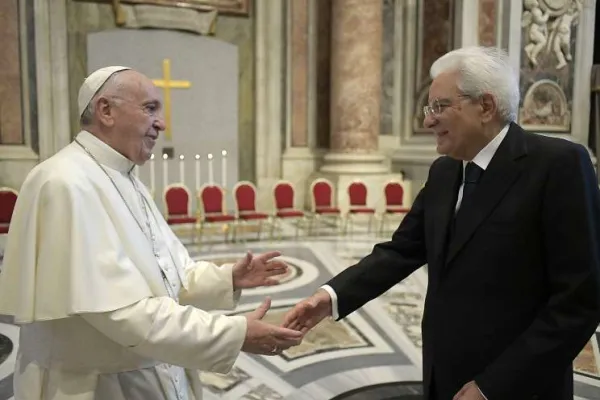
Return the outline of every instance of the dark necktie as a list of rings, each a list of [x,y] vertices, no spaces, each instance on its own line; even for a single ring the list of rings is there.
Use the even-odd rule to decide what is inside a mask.
[[[457,227],[461,219],[461,215],[464,215],[464,208],[469,206],[469,201],[484,170],[472,162],[468,162],[465,168],[463,184],[463,194],[460,207],[457,211],[450,225],[450,241],[454,237]]]
[[[479,167],[479,166],[472,162],[468,162],[465,168],[464,181],[463,191],[463,195],[461,203],[461,209],[466,200],[468,200],[474,191],[479,180],[483,172],[483,169]]]

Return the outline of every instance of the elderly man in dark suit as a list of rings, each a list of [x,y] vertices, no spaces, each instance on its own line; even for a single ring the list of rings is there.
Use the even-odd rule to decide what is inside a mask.
[[[388,242],[377,244],[370,254],[332,279],[312,296],[297,305],[286,315],[284,326],[307,331],[329,315],[338,321],[380,295],[427,263],[429,280],[422,325],[424,390],[426,399],[457,400],[481,399],[496,400],[543,399],[548,400],[573,400],[573,360],[595,331],[600,319],[600,223],[600,197],[594,169],[584,147],[565,140],[528,133],[515,123],[519,100],[518,76],[510,65],[507,55],[499,49],[477,47],[455,50],[438,59],[431,68],[432,81],[424,124],[434,132],[440,157],[432,164],[427,181],[415,200],[412,208]]]

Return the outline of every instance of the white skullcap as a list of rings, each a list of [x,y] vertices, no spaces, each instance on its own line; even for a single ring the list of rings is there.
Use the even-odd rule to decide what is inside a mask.
[[[124,70],[128,70],[132,68],[121,66],[110,66],[108,67],[100,68],[88,76],[83,83],[79,91],[78,100],[79,116],[81,116],[94,96],[107,80],[115,73]]]

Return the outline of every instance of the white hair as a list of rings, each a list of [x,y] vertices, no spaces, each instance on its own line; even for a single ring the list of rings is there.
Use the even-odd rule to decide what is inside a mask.
[[[435,61],[431,67],[430,74],[432,79],[444,72],[456,72],[460,75],[457,84],[459,90],[470,97],[477,98],[486,93],[491,95],[495,98],[500,116],[507,122],[516,121],[520,97],[519,82],[519,75],[516,70],[511,64],[507,53],[502,49],[495,47],[472,46],[454,50],[444,55]]]

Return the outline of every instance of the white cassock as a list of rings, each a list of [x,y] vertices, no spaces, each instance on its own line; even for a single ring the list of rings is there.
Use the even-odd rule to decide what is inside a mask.
[[[88,132],[82,131],[73,142],[54,156],[34,168],[22,186],[8,236],[3,269],[0,275],[0,314],[14,315],[16,323],[22,325],[14,381],[15,398],[21,400],[196,400],[202,397],[199,370],[228,373],[238,356],[246,334],[246,319],[242,316],[213,315],[204,310],[229,309],[235,306],[240,294],[233,290],[231,266],[220,267],[207,262],[194,262],[162,217],[145,187],[131,172],[134,164]]]

